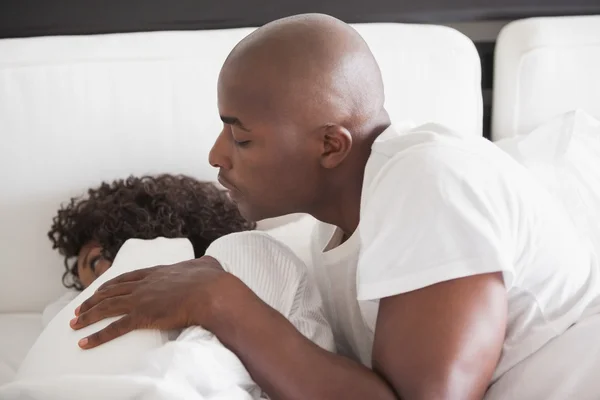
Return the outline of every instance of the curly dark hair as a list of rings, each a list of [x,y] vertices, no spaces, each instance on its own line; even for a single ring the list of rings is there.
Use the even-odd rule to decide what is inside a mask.
[[[153,239],[157,237],[176,238],[186,237],[191,241],[196,257],[201,257],[212,242],[218,238],[230,233],[254,229],[256,225],[245,220],[240,214],[237,208],[224,192],[211,183],[199,181],[188,176],[163,174],[158,176],[131,177],[109,183],[103,182],[99,187],[88,190],[87,197],[73,197],[68,204],[61,206],[48,234],[54,249],[58,249],[59,253],[65,257],[64,263],[66,270],[63,275],[63,286],[82,291],[83,287],[78,275],[76,258],[84,245],[92,240],[98,242],[103,249],[102,255],[108,260],[112,261],[125,241],[131,238],[146,239]]]

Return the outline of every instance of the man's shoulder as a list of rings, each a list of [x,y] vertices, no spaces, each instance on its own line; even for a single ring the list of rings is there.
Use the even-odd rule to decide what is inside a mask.
[[[365,171],[365,189],[383,181],[395,182],[399,184],[407,180],[412,181],[424,179],[445,179],[450,175],[461,175],[475,164],[480,163],[490,167],[490,153],[492,158],[498,158],[493,144],[485,143],[485,139],[468,137],[464,137],[442,126],[435,124],[427,124],[402,133],[391,135],[387,132],[375,141],[372,147],[372,152]]]
[[[527,182],[527,177],[520,166],[499,148],[484,138],[462,136],[440,125],[428,124],[394,136],[388,135],[374,144],[372,153],[366,169],[361,206],[361,216],[372,199],[379,198],[378,205],[383,202],[391,202],[390,206],[397,204],[400,200],[420,202],[424,201],[423,197],[439,198],[445,202],[456,202],[467,194],[482,196],[501,196],[511,194],[513,188]],[[460,193],[464,196],[449,195]]]
[[[382,133],[373,143],[371,157],[377,157],[395,160],[412,155],[418,155],[425,156],[431,153],[438,155],[458,153],[469,154],[477,156],[491,152],[496,153],[502,151],[483,137],[465,136],[442,125],[430,123],[406,130],[399,130],[392,127]]]

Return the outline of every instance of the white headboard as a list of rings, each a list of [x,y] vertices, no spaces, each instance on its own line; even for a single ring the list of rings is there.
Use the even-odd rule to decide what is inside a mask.
[[[230,49],[251,29],[229,30],[143,33],[0,40],[0,312],[19,311],[39,311],[64,290],[61,285],[62,260],[51,248],[46,233],[59,204],[104,180],[135,174],[160,173],[184,173],[212,181],[217,173],[207,163],[208,152],[221,127],[216,108],[216,81],[219,70]],[[416,123],[438,121],[469,135],[481,134],[480,63],[473,43],[460,33],[446,27],[396,24],[357,25],[381,64],[386,86],[387,106],[394,121],[408,119]]]
[[[492,138],[496,140],[527,133],[553,117],[578,108],[600,119],[600,15],[594,16],[539,18],[516,21],[504,27],[497,40],[495,59],[494,94],[492,110]]]

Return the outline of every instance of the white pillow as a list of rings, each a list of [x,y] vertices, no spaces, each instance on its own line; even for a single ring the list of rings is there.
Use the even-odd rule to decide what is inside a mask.
[[[542,125],[527,135],[501,140],[497,144],[531,171],[567,210],[582,237],[589,239],[596,252],[600,256],[600,122],[581,110],[576,110],[561,115]]]
[[[136,330],[96,348],[87,350],[80,349],[77,344],[79,340],[105,327],[120,317],[109,318],[77,331],[70,329],[69,322],[74,316],[74,311],[83,301],[91,296],[101,284],[126,272],[162,264],[171,264],[195,258],[192,246],[188,239],[172,239],[159,238],[152,240],[130,239],[123,244],[110,268],[57,314],[49,323],[28,353],[17,373],[16,380],[25,380],[51,378],[71,374],[121,374],[135,370],[147,352],[161,346],[169,340],[168,333],[155,330]]]

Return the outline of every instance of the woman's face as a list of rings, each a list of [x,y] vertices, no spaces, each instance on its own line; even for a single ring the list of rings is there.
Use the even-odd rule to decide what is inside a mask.
[[[102,256],[102,247],[96,242],[90,242],[82,247],[78,255],[77,266],[79,278],[84,287],[86,288],[98,277],[102,274],[113,264]]]

